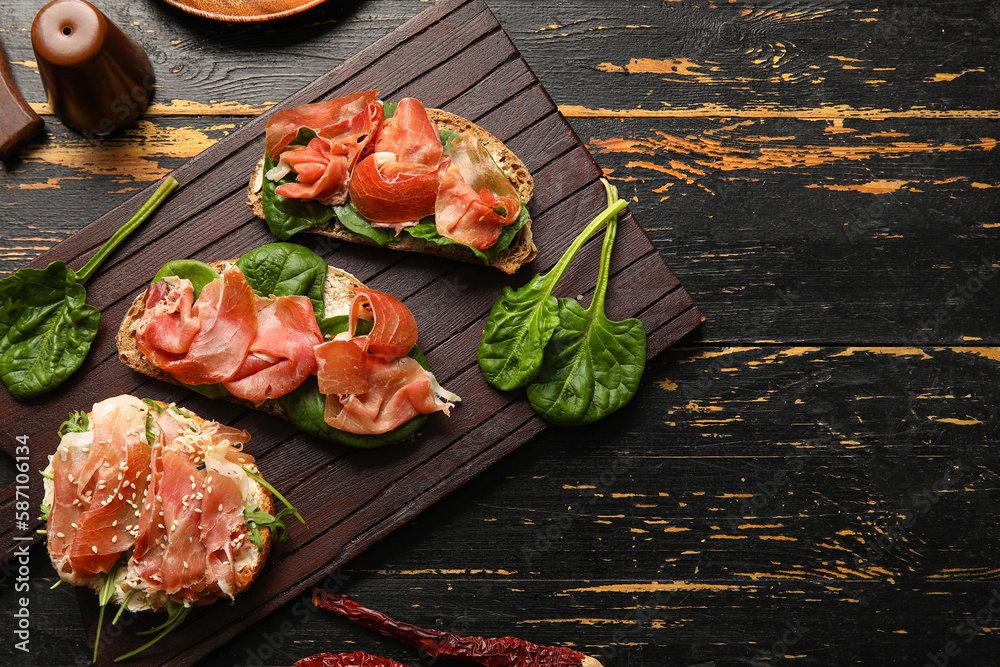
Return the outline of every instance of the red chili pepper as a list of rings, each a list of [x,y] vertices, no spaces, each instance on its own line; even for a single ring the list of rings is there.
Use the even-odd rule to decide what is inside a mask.
[[[294,667],[407,667],[390,659],[361,652],[338,654],[324,653],[311,656],[296,662]]]
[[[601,667],[601,663],[577,651],[562,647],[542,646],[512,637],[493,638],[465,637],[399,622],[379,612],[367,608],[345,598],[317,589],[313,596],[313,604],[342,615],[384,635],[392,637],[421,650],[435,658],[449,658],[478,663],[486,667]]]

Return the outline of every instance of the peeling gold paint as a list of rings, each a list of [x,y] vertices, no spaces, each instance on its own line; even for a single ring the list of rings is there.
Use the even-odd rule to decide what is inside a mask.
[[[1000,348],[992,347],[978,347],[960,348],[951,348],[953,351],[961,353],[975,354],[1000,363]]]
[[[719,591],[742,590],[746,586],[719,584],[711,584],[690,582],[681,580],[675,580],[671,582],[652,582],[648,584],[615,584],[568,589],[564,593],[585,592],[642,593],[647,592],[682,591],[704,590]]]
[[[975,68],[964,70],[958,73],[937,73],[932,77],[928,77],[924,79],[924,82],[949,82],[962,76],[969,73],[981,73],[985,72],[984,68]]]
[[[655,382],[663,389],[669,391],[674,391],[679,387],[676,383],[668,379],[664,380]]]
[[[971,418],[967,419],[939,417],[930,414],[927,419],[940,423],[946,423],[956,425],[971,425],[982,424],[983,422],[977,419]]]
[[[832,355],[831,357],[838,357],[851,356],[858,353],[869,353],[879,355],[889,355],[899,357],[918,356],[922,359],[929,359],[933,357],[920,348],[908,347],[850,347],[843,351]]]
[[[932,110],[920,107],[903,110],[864,108],[855,108],[848,105],[830,105],[804,108],[784,107],[778,105],[734,107],[718,104],[704,104],[699,106],[655,109],[626,109],[590,108],[580,105],[559,105],[559,110],[568,117],[677,118],[794,118],[808,120],[828,120],[854,118],[870,120],[883,120],[901,118],[940,119],[970,119],[993,120],[1000,119],[1000,110]]]
[[[234,101],[216,101],[204,102],[189,100],[173,99],[168,102],[156,103],[151,103],[142,114],[146,116],[257,116],[269,110],[277,102],[265,102],[261,104],[250,104]],[[29,103],[33,110],[40,115],[52,115],[53,111],[47,102],[42,103]]]

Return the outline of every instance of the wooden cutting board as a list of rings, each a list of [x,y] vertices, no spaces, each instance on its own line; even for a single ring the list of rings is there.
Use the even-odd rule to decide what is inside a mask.
[[[534,273],[550,268],[584,225],[606,205],[601,171],[482,0],[443,0],[276,106],[275,111],[375,87],[390,102],[409,95],[473,120],[507,143],[522,159],[535,177],[535,195],[529,206],[539,253],[534,263],[511,278],[489,268],[394,251],[339,243],[307,235],[302,241],[370,286],[399,296],[415,314],[420,330],[419,342],[441,383],[464,398],[450,419],[433,415],[416,441],[370,452],[343,448],[298,434],[287,422],[223,402],[209,400],[134,373],[118,361],[113,337],[129,304],[166,260],[187,257],[209,260],[235,257],[274,238],[245,207],[245,185],[262,151],[266,116],[256,119],[173,172],[181,185],[168,202],[115,254],[88,285],[89,301],[103,312],[101,328],[85,366],[62,387],[41,399],[20,403],[0,391],[0,446],[13,457],[20,440],[27,442],[31,471],[42,469],[59,442],[55,430],[72,409],[88,409],[96,401],[122,393],[175,401],[203,415],[252,432],[248,448],[267,477],[306,516],[308,526],[293,525],[291,541],[276,547],[262,576],[234,603],[195,610],[183,627],[132,664],[190,665],[288,601],[546,428],[521,395],[496,392],[485,383],[474,359],[489,308],[504,285],[521,285]],[[615,320],[637,315],[646,325],[650,358],[700,326],[703,316],[631,214],[623,215],[613,256],[606,310]],[[39,268],[58,258],[76,269],[153,193],[152,185],[33,262]],[[600,235],[583,249],[558,287],[559,297],[590,293],[596,280]],[[35,521],[28,528],[14,524],[17,483],[0,491],[0,518],[5,559],[34,536]],[[152,624],[144,618],[102,648],[101,664],[143,643],[132,632]],[[88,591],[81,593],[81,609],[92,633],[97,599]],[[41,499],[41,481],[33,472],[27,488],[34,518]]]

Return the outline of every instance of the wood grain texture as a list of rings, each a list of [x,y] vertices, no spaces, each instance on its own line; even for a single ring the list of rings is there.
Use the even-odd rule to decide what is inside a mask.
[[[323,580],[329,586],[406,620],[441,629],[572,645],[611,666],[792,664],[805,665],[989,665],[995,663],[997,557],[997,401],[997,229],[997,12],[993,2],[742,3],[488,0],[506,30],[603,170],[632,201],[635,216],[709,318],[701,332],[649,365],[636,400],[624,412],[590,429],[546,431]],[[134,30],[153,57],[161,88],[143,127],[89,148],[47,115],[48,132],[27,151],[39,155],[0,175],[0,270],[9,273],[81,227],[428,6],[418,0],[334,3],[285,23],[231,27],[193,19],[156,0],[107,3],[101,8]],[[368,650],[414,666],[429,662],[400,645],[314,610],[301,595],[212,653],[203,664],[281,665],[320,651]],[[51,569],[36,546],[31,563],[32,655],[12,655],[16,665],[85,662],[89,649],[74,592],[51,586]],[[36,9],[25,0],[0,4],[0,27],[18,81],[39,113],[46,110],[23,27]],[[470,287],[413,259],[406,266],[456,299]],[[267,419],[229,406],[218,416],[262,431]],[[518,135],[523,144],[564,145],[565,137],[552,129]],[[370,271],[371,265],[347,248],[316,245]],[[4,571],[0,606],[13,611],[12,571]],[[221,242],[200,249],[204,256],[236,249]],[[169,398],[171,390],[150,384],[139,391]],[[312,469],[324,462],[322,450],[303,457]],[[12,467],[0,464],[0,486],[13,480]],[[284,446],[271,438],[258,444],[264,454]],[[220,410],[209,402],[189,401],[194,409]],[[116,152],[135,169],[115,169]],[[385,273],[386,287],[407,289]]]
[[[328,262],[384,289],[387,275],[404,273],[406,289],[395,291],[429,326],[421,326],[421,346],[440,380],[465,399],[450,421],[428,424],[421,438],[401,449],[366,451],[332,447],[297,434],[287,423],[245,412],[228,421],[256,434],[248,451],[310,523],[274,552],[255,586],[230,607],[195,609],[191,621],[142,659],[147,664],[191,664],[309,586],[545,428],[523,399],[490,390],[473,360],[484,320],[502,285],[511,283],[484,266],[453,266],[444,262],[353,247],[323,252]],[[228,258],[265,242],[266,228],[245,208],[245,183],[262,150],[261,139],[265,119],[261,116],[172,171],[182,186],[143,229],[107,262],[88,287],[105,320],[90,356],[74,382],[56,390],[57,397],[24,405],[0,397],[0,405],[10,418],[3,448],[11,454],[18,434],[41,440],[52,431],[25,427],[18,415],[31,415],[37,424],[60,422],[57,414],[99,392],[139,394],[150,382],[120,366],[111,340],[124,311],[164,257]],[[281,103],[286,108],[376,86],[387,99],[408,94],[475,120],[517,150],[518,136],[530,128],[562,124],[562,134],[574,135],[531,73],[484,3],[474,0],[438,4]],[[698,326],[702,317],[633,217],[625,214],[613,261],[609,315],[641,317],[651,333],[648,355],[653,356]],[[536,270],[548,269],[604,199],[599,169],[576,138],[565,145],[528,147],[539,193],[530,203],[536,242],[542,249],[533,265]],[[57,258],[75,264],[91,253],[149,193],[151,186],[32,262],[40,266]],[[578,267],[596,265],[599,243],[590,243],[560,286],[571,294],[587,292],[594,275]],[[132,635],[109,639],[100,663],[140,643]],[[445,274],[459,286],[468,286],[460,301],[455,301]],[[10,554],[17,529],[12,522],[3,530]],[[45,450],[35,448],[31,465],[44,468]],[[492,83],[506,86],[506,95],[486,98]],[[13,488],[4,489],[9,515],[14,505]]]

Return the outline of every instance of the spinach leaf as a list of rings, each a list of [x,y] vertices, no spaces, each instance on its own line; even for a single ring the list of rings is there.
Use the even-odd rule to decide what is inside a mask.
[[[194,289],[194,295],[195,301],[199,296],[204,286],[221,277],[211,266],[197,260],[187,259],[169,261],[158,271],[151,282],[155,282],[170,276],[176,276],[180,278],[185,278],[191,281]]]
[[[52,389],[60,384],[82,365],[98,329],[100,311],[86,303],[85,284],[117,246],[142,223],[179,184],[169,176],[135,215],[118,230],[76,274],[61,261],[52,262],[46,269],[21,269],[0,281],[0,377],[16,399],[23,400],[35,397]]]
[[[611,321],[605,316],[604,305],[609,276],[610,259],[617,228],[616,217],[607,222],[596,289],[589,308],[585,310],[575,299],[558,299],[559,325],[545,348],[543,362],[536,379],[527,389],[527,397],[533,409],[545,420],[558,425],[573,425],[588,424],[604,417],[628,403],[635,395],[644,368],[646,351],[646,334],[642,322],[634,318],[621,321]]]
[[[293,171],[277,182],[263,178],[262,193],[262,206],[268,228],[280,241],[288,240],[296,233],[328,222],[334,215],[334,208],[313,200],[306,200],[285,197],[276,193],[276,188],[282,184],[295,182],[297,176]],[[264,175],[275,166],[274,160],[265,154]]]
[[[590,222],[572,243],[554,267],[545,275],[537,275],[527,284],[516,290],[506,287],[491,309],[477,354],[477,360],[485,378],[491,385],[500,390],[513,390],[525,387],[537,376],[542,364],[544,350],[559,322],[559,310],[556,298],[551,295],[552,290],[582,246],[609,220],[614,220],[628,202],[611,197],[609,189],[609,203],[607,208]],[[605,188],[611,187],[605,180]]]
[[[422,222],[410,227],[403,228],[403,232],[415,238],[423,239],[434,243],[440,246],[457,245],[465,247],[472,251],[480,260],[487,264],[490,262],[490,256],[480,250],[440,235],[437,231],[435,222],[432,220],[429,222]]]
[[[322,319],[324,312],[323,289],[327,273],[327,265],[325,260],[311,250],[300,245],[289,243],[272,243],[257,248],[243,255],[235,264],[240,268],[251,287],[258,296],[265,297],[272,295],[278,296],[299,295],[307,296],[312,302],[317,319]]]
[[[346,204],[338,205],[332,207],[336,217],[344,227],[353,232],[369,239],[381,246],[389,244],[395,237],[394,230],[373,227],[370,221],[361,214],[349,200]]]

